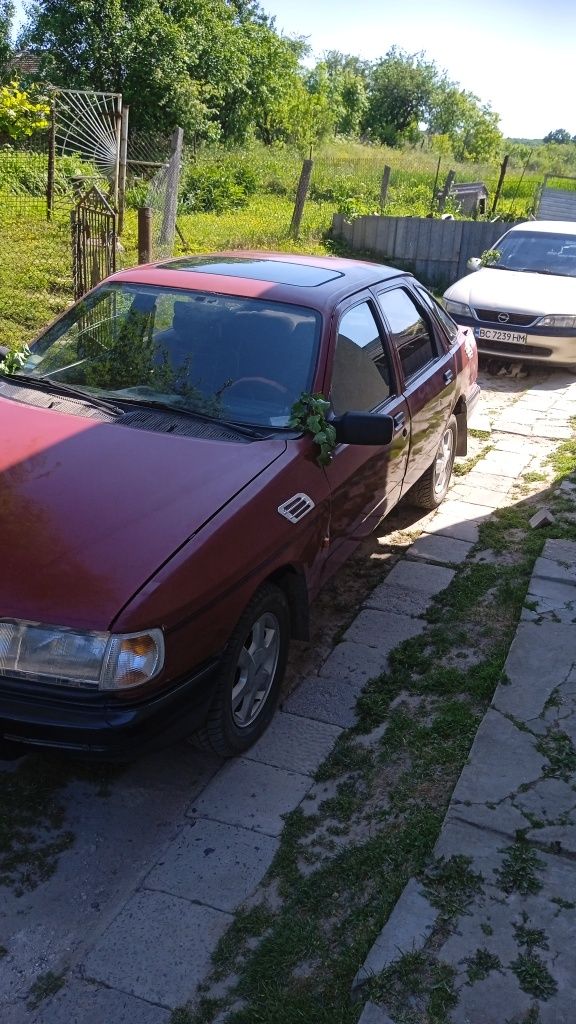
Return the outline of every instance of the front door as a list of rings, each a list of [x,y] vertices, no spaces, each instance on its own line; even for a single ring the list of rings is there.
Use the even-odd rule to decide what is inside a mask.
[[[383,516],[398,501],[406,469],[410,434],[410,422],[407,403],[399,391],[390,354],[379,327],[371,297],[340,309],[334,328],[335,351],[329,392],[334,414],[339,415],[348,411],[375,412],[394,417],[395,433],[391,444],[383,446],[338,445],[332,461],[325,469],[332,495],[330,542],[325,572],[329,573],[346,558],[362,539],[373,530]]]
[[[378,305],[387,325],[390,343],[395,350],[402,377],[402,388],[408,405],[411,423],[411,442],[409,466],[404,481],[403,492],[412,486],[434,460],[456,398],[456,370],[454,356],[449,343],[419,297],[407,285],[392,287],[377,292]]]

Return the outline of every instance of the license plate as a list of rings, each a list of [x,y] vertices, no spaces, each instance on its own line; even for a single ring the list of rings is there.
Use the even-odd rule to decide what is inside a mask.
[[[510,342],[520,344],[527,344],[527,334],[523,334],[515,332],[495,329],[481,328],[476,329],[476,335],[478,339],[482,339],[500,342]]]

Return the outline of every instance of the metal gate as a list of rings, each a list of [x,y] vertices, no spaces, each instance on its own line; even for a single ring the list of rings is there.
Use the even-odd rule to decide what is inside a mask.
[[[117,235],[117,214],[104,195],[94,186],[80,199],[71,215],[74,295],[77,300],[116,269]]]

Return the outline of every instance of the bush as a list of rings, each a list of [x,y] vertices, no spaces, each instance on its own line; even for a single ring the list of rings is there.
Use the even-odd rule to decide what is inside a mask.
[[[245,206],[250,196],[256,191],[257,183],[255,175],[248,167],[241,165],[236,167],[226,166],[216,166],[205,164],[193,164],[186,170],[181,188],[180,201],[181,208],[185,213],[200,212],[213,212],[220,213]]]
[[[9,195],[41,197],[46,195],[48,166],[47,155],[28,152],[17,152],[7,147],[0,151],[0,191]],[[95,167],[78,157],[69,156],[56,158],[54,186],[56,195],[72,195],[74,191],[73,179],[88,178],[87,187],[98,177]]]

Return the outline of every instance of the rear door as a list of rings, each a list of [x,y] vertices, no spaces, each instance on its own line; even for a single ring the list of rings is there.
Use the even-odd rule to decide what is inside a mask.
[[[385,322],[389,343],[394,353],[400,377],[400,382],[408,407],[411,424],[411,443],[409,459],[403,487],[404,492],[421,476],[433,461],[457,397],[457,388],[455,358],[448,341],[415,289],[406,281],[376,291],[377,303]]]
[[[342,305],[337,311],[331,340],[334,353],[329,384],[324,389],[329,393],[334,413],[338,415],[348,411],[376,412],[394,417],[395,434],[391,443],[385,446],[338,445],[332,461],[325,469],[332,495],[332,509],[328,558],[330,571],[374,528],[383,516],[399,499],[407,463],[410,433],[410,424],[407,404],[399,389],[395,364],[383,334],[382,323],[373,296],[366,295]]]

